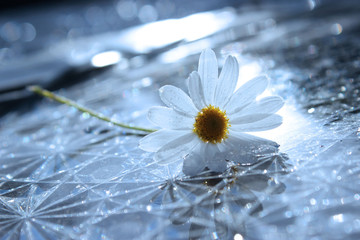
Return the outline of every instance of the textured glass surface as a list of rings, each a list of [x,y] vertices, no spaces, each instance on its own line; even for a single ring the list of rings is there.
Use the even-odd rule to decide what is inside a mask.
[[[283,126],[257,135],[276,141],[280,146],[277,153],[262,152],[256,155],[258,162],[252,165],[239,165],[229,162],[227,171],[219,175],[207,171],[191,179],[183,174],[181,161],[165,166],[158,165],[152,158],[154,154],[144,152],[137,147],[142,133],[122,129],[91,117],[72,108],[42,98],[25,111],[14,111],[4,116],[0,122],[0,239],[189,239],[360,239],[360,233],[360,76],[360,17],[358,4],[317,5],[318,1],[306,1],[304,9],[297,10],[287,6],[291,15],[270,7],[233,10],[237,18],[235,27],[210,39],[221,65],[228,54],[236,55],[240,64],[240,78],[249,79],[259,74],[266,74],[272,79],[266,94],[275,94],[284,97],[285,107],[278,113],[284,117]],[[190,43],[172,47],[156,57],[126,59],[110,70],[79,84],[62,89],[59,93],[118,121],[146,127],[154,127],[145,119],[149,106],[161,105],[157,90],[164,84],[173,84],[186,90],[186,78],[197,66],[198,54],[205,42],[200,41],[200,47]]]

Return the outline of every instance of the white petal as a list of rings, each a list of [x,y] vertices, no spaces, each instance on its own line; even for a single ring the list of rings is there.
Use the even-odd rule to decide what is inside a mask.
[[[271,97],[266,97],[261,99],[258,101],[254,102],[246,107],[240,111],[229,116],[230,117],[234,118],[234,119],[241,116],[255,114],[271,114],[275,113],[279,110],[281,109],[284,104],[284,100],[281,97],[277,96],[269,96]]]
[[[205,152],[204,156],[206,156],[205,158],[206,166],[211,170],[217,172],[222,172],[226,170],[227,166],[227,164],[225,160],[225,154],[223,154],[220,152],[218,147],[217,144],[214,144],[208,143],[205,148]]]
[[[251,104],[240,110],[240,111],[233,114],[229,115],[230,123],[233,124],[241,124],[255,122],[263,119],[268,117],[278,111],[284,104],[284,102],[282,98],[278,96],[269,96],[271,97],[266,97],[261,99],[258,101]]]
[[[252,135],[244,133],[232,131],[233,130],[229,130],[229,138],[227,139],[235,139],[242,145],[250,145],[256,147],[260,146],[261,145],[271,145],[276,147],[280,146],[277,143],[270,140],[259,137]]]
[[[236,85],[238,80],[239,70],[239,65],[235,57],[231,56],[228,56],[226,60],[218,81],[217,82],[216,90],[215,92],[214,103],[221,108],[227,103],[233,93],[234,93]]]
[[[165,107],[157,106],[149,109],[148,115],[148,119],[153,123],[158,126],[162,128],[169,129],[192,129],[193,127],[194,121],[195,121],[193,117],[190,117],[180,113],[176,112],[173,109]]]
[[[170,85],[166,85],[162,87],[161,87],[159,91],[161,100],[168,106],[186,115],[192,116],[196,116],[198,112],[192,101],[188,95],[185,92],[178,88]]]
[[[217,146],[219,150],[219,152],[226,152],[228,149],[226,145],[226,143],[225,145],[223,140],[221,143],[217,143]]]
[[[225,159],[226,159],[225,154],[216,154],[213,159],[213,160],[208,163],[207,162],[207,166],[211,171],[218,172],[224,172],[227,168],[227,163]]]
[[[184,158],[183,169],[183,173],[186,175],[190,176],[194,176],[201,172],[205,167],[205,162],[202,156],[200,156],[200,153],[193,150],[193,152],[192,152]]]
[[[282,117],[278,115],[274,114],[262,120],[256,122],[244,124],[233,124],[231,127],[232,130],[240,132],[245,132],[262,131],[269,130],[277,127],[281,125],[282,121]]]
[[[203,108],[205,107],[205,103],[204,99],[203,90],[199,74],[195,71],[191,73],[189,77],[189,93],[192,100],[194,104],[197,108],[199,111]]]
[[[224,107],[228,114],[232,114],[239,111],[240,110],[255,100],[255,98],[263,92],[266,88],[268,84],[268,80],[266,77],[262,76],[261,77],[257,77],[249,81],[244,84],[233,94],[228,103]]]
[[[213,103],[214,95],[216,84],[218,77],[218,66],[216,56],[214,52],[210,49],[204,49],[200,55],[198,71],[201,79],[204,92],[205,103],[208,105]]]
[[[278,151],[278,144],[272,141],[243,133],[237,133],[233,131],[230,131],[229,138],[224,141],[227,148],[226,155],[226,159],[240,163],[244,164],[245,163],[250,164],[258,161],[258,155],[266,153],[273,153]]]
[[[236,118],[230,118],[230,123],[231,125],[238,124],[244,124],[256,122],[266,118],[272,115],[270,114],[252,114],[248,115],[240,116]]]
[[[140,139],[139,144],[139,148],[145,151],[152,152],[156,152],[162,147],[166,144],[189,133],[189,131],[179,130],[167,130],[163,129],[152,133]]]
[[[258,160],[256,153],[254,152],[254,148],[249,145],[247,145],[235,138],[231,138],[233,139],[228,139],[227,144],[229,149],[226,153],[226,159],[232,161],[237,162],[243,164],[251,164],[257,162]]]
[[[211,158],[218,152],[219,152],[219,148],[218,148],[217,144],[207,143],[204,146],[203,150],[202,148],[204,159],[205,157],[205,162],[208,163]]]
[[[231,157],[229,157],[229,160],[242,164],[252,164],[259,161],[259,160],[256,154],[249,153],[245,153],[243,154],[234,155]]]
[[[168,143],[158,150],[158,151],[155,155],[155,160],[160,164],[165,165],[176,161],[181,159],[182,158],[186,155],[192,152],[194,148],[198,147],[197,146],[200,142],[199,140],[193,132],[187,134]]]

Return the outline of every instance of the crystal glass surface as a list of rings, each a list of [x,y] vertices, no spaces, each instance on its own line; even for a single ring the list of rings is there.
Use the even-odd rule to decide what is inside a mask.
[[[184,176],[181,161],[165,166],[158,165],[153,159],[153,154],[142,151],[137,146],[142,133],[123,129],[101,121],[67,106],[43,99],[34,102],[29,108],[11,112],[0,119],[0,239],[235,239],[359,239],[360,235],[360,123],[359,115],[360,92],[360,21],[359,6],[350,3],[317,5],[319,1],[306,1],[305,9],[292,9],[286,6],[291,15],[270,7],[231,10],[236,14],[237,25],[217,35],[227,40],[218,42],[214,37],[208,38],[222,65],[228,53],[234,55],[240,63],[240,79],[250,79],[259,74],[266,74],[272,79],[266,94],[280,95],[286,102],[280,113],[285,121],[281,127],[257,135],[276,141],[280,146],[276,153],[260,152],[254,156],[259,161],[251,165],[239,165],[229,162],[227,170],[222,175],[206,171],[195,177]],[[153,128],[146,118],[147,108],[161,104],[157,89],[166,84],[172,84],[186,90],[186,78],[196,67],[200,47],[191,42],[171,47],[153,58],[139,56],[126,59],[100,75],[88,77],[87,81],[60,90],[59,93],[118,121]],[[185,53],[175,61],[173,57],[176,51]],[[250,22],[243,18],[249,12],[253,13]]]

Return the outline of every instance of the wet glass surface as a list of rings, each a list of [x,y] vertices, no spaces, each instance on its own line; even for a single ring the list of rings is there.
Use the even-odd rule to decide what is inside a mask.
[[[86,47],[92,48],[90,62],[93,67],[100,67],[112,58],[114,66],[95,76],[88,76],[86,81],[61,89],[59,93],[118,121],[153,128],[146,118],[147,108],[161,104],[157,91],[163,84],[171,84],[186,89],[186,78],[196,68],[200,51],[208,46],[214,48],[221,66],[228,53],[236,56],[240,64],[240,79],[250,79],[259,74],[266,74],[272,79],[266,94],[280,95],[286,101],[279,113],[285,121],[279,128],[257,134],[281,144],[276,153],[260,153],[255,156],[258,160],[254,165],[239,165],[229,162],[227,170],[222,174],[206,172],[191,178],[183,174],[181,161],[165,166],[159,165],[152,159],[153,155],[137,148],[141,133],[120,128],[93,118],[70,107],[42,99],[3,116],[0,122],[0,235],[4,239],[159,239],[360,239],[360,121],[359,117],[360,87],[360,7],[355,1],[335,2],[303,1],[296,4],[268,5],[264,4],[229,8],[165,24],[151,28],[151,31],[183,25],[181,35],[164,37],[149,47],[149,41],[140,41],[134,46],[125,41],[109,41],[119,36],[123,39],[132,38],[122,32],[97,36],[60,44],[41,53],[39,58],[60,54],[66,57],[70,48],[77,57]],[[195,27],[201,21],[213,21],[211,28]],[[110,53],[104,58],[96,57],[105,50]]]

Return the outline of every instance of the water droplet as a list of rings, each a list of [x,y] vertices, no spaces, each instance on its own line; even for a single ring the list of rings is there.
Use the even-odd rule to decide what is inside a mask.
[[[216,232],[212,232],[212,236],[214,240],[217,239],[219,239],[219,237],[217,233]]]
[[[117,4],[116,9],[118,13],[121,18],[127,21],[133,20],[137,15],[137,7],[135,2],[134,1],[126,0],[125,1],[121,1]]]
[[[291,218],[293,215],[292,211],[286,211],[285,214],[286,219],[287,218]]]
[[[332,25],[330,31],[331,29],[331,33],[334,35],[339,35],[341,34],[343,30],[342,25],[338,24],[340,23],[336,23]]]
[[[318,2],[317,0],[308,0],[308,5],[310,9],[310,10],[314,10],[315,8],[316,6],[317,8]]]
[[[21,36],[21,30],[18,24],[14,22],[6,22],[0,29],[0,35],[5,41],[12,42],[19,40]]]
[[[146,23],[156,21],[158,18],[158,13],[156,9],[151,5],[145,5],[139,10],[139,14],[138,16],[141,22]]]
[[[243,240],[244,239],[242,235],[238,233],[234,235],[234,240]]]
[[[23,29],[23,41],[28,42],[30,42],[34,40],[36,36],[36,30],[34,26],[30,23],[25,23],[22,25]]]
[[[344,221],[343,216],[343,214],[336,214],[338,215],[333,215],[332,218],[334,222],[343,222]]]
[[[360,200],[360,195],[359,194],[355,194],[354,197],[355,200]]]

